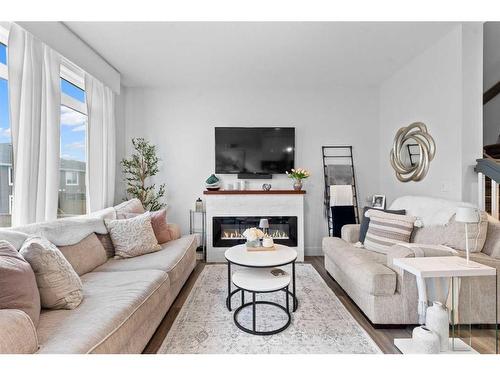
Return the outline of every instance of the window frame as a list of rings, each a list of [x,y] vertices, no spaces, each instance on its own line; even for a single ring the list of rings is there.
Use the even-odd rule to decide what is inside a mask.
[[[62,59],[61,63],[60,74],[60,78],[72,84],[85,92],[85,100],[86,98],[85,86],[84,77],[84,72],[79,68],[75,65],[66,59]],[[88,117],[88,115],[86,100],[83,103],[66,94],[61,91],[61,105],[65,106],[78,112]]]
[[[8,214],[11,215],[12,215],[13,199],[13,194],[9,194],[8,197],[8,207],[9,205]]]
[[[14,167],[10,166],[8,168],[8,184],[9,186],[13,186],[13,168]]]
[[[0,23],[0,43],[6,46],[7,48],[8,40],[8,29],[5,29]],[[8,71],[7,66],[6,64],[0,63],[0,78],[7,80],[8,80]],[[7,53],[8,55],[8,50]]]
[[[77,171],[71,170],[65,170],[65,186],[79,186],[79,174]],[[73,173],[76,177],[76,183],[68,183],[68,175],[69,173]]]

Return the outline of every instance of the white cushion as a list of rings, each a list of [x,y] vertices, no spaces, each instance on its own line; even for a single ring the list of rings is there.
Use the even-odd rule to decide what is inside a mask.
[[[439,225],[443,225],[447,224],[456,212],[458,206],[474,207],[474,205],[468,203],[430,197],[420,196],[403,196],[394,200],[389,209],[392,210],[400,210],[404,209],[408,215],[414,216],[421,220],[424,226]]]

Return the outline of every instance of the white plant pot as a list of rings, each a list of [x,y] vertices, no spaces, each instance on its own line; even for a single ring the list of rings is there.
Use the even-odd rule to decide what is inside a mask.
[[[440,340],[437,334],[425,326],[421,326],[415,328],[412,335],[413,343],[413,349],[415,353],[424,354],[438,354],[440,351]]]
[[[433,305],[428,307],[426,313],[426,325],[429,329],[437,334],[439,338],[440,342],[440,351],[447,351],[449,347],[449,317],[448,310],[439,302],[433,302]]]

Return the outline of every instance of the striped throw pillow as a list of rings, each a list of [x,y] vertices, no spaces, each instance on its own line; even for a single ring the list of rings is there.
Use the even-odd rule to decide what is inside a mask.
[[[369,250],[375,251],[381,253],[387,254],[391,246],[401,243],[409,243],[416,219],[414,216],[393,214],[377,210],[368,210],[364,215],[370,218],[369,226],[364,243],[364,247]]]

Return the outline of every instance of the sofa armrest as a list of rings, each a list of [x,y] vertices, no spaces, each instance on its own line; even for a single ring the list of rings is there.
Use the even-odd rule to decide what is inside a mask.
[[[27,314],[21,310],[13,309],[0,309],[0,354],[30,354],[35,353],[38,349],[38,341],[35,326]]]
[[[174,240],[178,239],[182,236],[180,227],[178,224],[172,223],[168,223],[167,226],[171,236],[172,240]]]
[[[342,227],[341,232],[341,238],[345,241],[349,243],[355,243],[359,241],[360,225],[361,224],[347,224]]]

